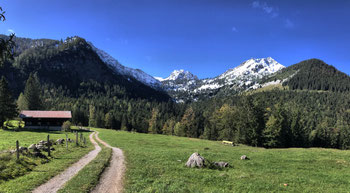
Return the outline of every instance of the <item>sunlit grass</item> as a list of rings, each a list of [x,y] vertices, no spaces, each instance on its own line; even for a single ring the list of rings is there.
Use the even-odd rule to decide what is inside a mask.
[[[279,192],[283,191],[294,192],[348,192],[350,188],[350,151],[345,151],[330,149],[313,148],[307,149],[300,148],[282,149],[268,149],[243,146],[232,147],[223,145],[219,142],[179,137],[133,133],[100,129],[100,138],[113,146],[122,148],[127,157],[126,192]],[[214,161],[228,161],[232,167],[223,170],[201,169],[194,169],[186,168],[185,164],[189,156],[194,152],[198,152],[207,159]],[[241,155],[246,155],[252,159],[245,161],[239,160]]]
[[[5,157],[1,160],[0,165],[2,180],[0,180],[0,192],[16,192],[20,193],[25,192],[29,192],[36,187],[47,181],[52,177],[58,174],[77,161],[84,155],[93,149],[93,146],[88,139],[86,146],[76,146],[75,143],[70,143],[67,151],[65,144],[59,145],[54,145],[55,150],[51,152],[51,157],[48,157],[47,152],[42,153],[47,156],[47,159],[41,158],[27,157],[23,155],[20,156],[20,161],[16,161],[15,154],[2,153],[1,155]],[[65,138],[65,133],[61,132],[34,132],[24,131],[16,132],[14,131],[0,130],[0,149],[2,150],[15,149],[15,140],[19,140],[21,146],[28,147],[30,144],[37,143],[41,140],[46,140],[48,135],[50,135],[50,139],[56,140],[59,138]],[[68,137],[75,140],[75,135],[69,132]],[[90,133],[87,132],[83,134],[87,138]]]

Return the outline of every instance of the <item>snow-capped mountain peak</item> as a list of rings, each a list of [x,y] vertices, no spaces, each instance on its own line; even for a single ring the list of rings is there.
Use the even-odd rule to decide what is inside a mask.
[[[222,79],[230,79],[234,78],[235,79],[244,76],[252,76],[260,78],[260,77],[268,75],[276,72],[284,68],[286,68],[285,67],[270,57],[266,57],[268,58],[261,58],[255,59],[253,58],[246,61],[237,67],[229,70],[224,73],[217,78]]]
[[[194,97],[191,99],[195,100],[197,96],[203,95],[204,94],[209,96],[214,95],[218,92],[225,92],[229,90],[241,91],[246,89],[253,88],[253,86],[258,87],[258,83],[262,78],[270,75],[284,68],[285,67],[270,57],[265,58],[251,59],[245,61],[238,66],[234,68],[228,70],[224,73],[214,78],[203,79],[199,80],[196,76],[187,71],[181,70],[177,70],[173,71],[169,77],[164,79],[159,79],[162,83],[164,88],[170,92],[177,100],[184,99],[187,97]],[[178,98],[184,96],[185,98]],[[185,92],[188,95],[184,95]]]
[[[175,70],[171,73],[169,77],[165,78],[164,81],[169,80],[169,81],[182,80],[198,80],[198,77],[192,74],[191,72],[183,70],[184,69],[179,69],[181,70]]]
[[[97,48],[90,42],[89,43],[90,45],[104,63],[105,63],[113,70],[117,73],[126,76],[130,76],[143,83],[154,88],[158,89],[161,87],[161,83],[156,79],[148,74],[139,69],[135,69],[123,66],[114,58],[110,55],[104,51]]]

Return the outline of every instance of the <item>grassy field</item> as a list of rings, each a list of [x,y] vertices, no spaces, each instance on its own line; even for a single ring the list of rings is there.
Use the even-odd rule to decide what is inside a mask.
[[[112,149],[106,147],[101,144],[99,144],[102,148],[101,152],[97,155],[97,157],[86,166],[75,176],[61,189],[57,192],[62,193],[87,193],[91,191],[98,183],[99,179],[105,168],[109,165],[109,161],[111,157],[112,153]]]
[[[11,130],[1,130],[0,128],[0,150],[2,150],[15,149],[16,145],[16,140],[18,140],[20,146],[27,147],[33,143],[37,143],[41,140],[45,140],[47,139],[47,135],[50,135],[51,140],[52,139],[65,138],[65,133],[60,131],[49,131],[51,132],[43,131],[22,131],[18,132]],[[68,133],[69,135],[68,137],[75,140],[75,135],[74,137],[73,133]]]
[[[75,143],[70,143],[67,151],[65,145],[54,145],[55,151],[52,151],[51,157],[43,158],[35,158],[30,156],[28,157],[21,155],[20,161],[15,161],[15,154],[1,153],[0,156],[0,168],[1,172],[0,187],[0,192],[28,192],[58,174],[70,165],[80,159],[84,155],[93,149],[93,146],[88,139],[86,146],[76,146]],[[48,133],[51,139],[65,138],[65,132],[35,132],[23,131],[17,132],[9,130],[0,130],[0,150],[14,149],[16,140],[20,140],[20,146],[28,147],[30,144],[37,143],[41,140],[46,140]],[[75,139],[74,134],[69,132],[68,138]],[[87,132],[83,134],[86,138],[91,132]],[[42,153],[47,156],[46,152]]]
[[[314,148],[308,149],[295,148],[287,149],[269,149],[240,146],[233,147],[223,145],[219,142],[187,138],[159,135],[131,133],[111,130],[99,129],[101,139],[113,146],[122,148],[127,158],[127,169],[125,185],[126,192],[350,192],[350,151]],[[199,152],[204,157],[212,161],[228,161],[232,167],[221,170],[188,168],[184,166],[190,155],[195,152]],[[246,161],[240,160],[240,155],[246,155],[251,159]]]

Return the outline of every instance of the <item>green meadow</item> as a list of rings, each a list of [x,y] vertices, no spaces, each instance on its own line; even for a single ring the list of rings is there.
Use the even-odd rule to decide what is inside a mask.
[[[122,148],[127,158],[127,170],[125,178],[125,192],[350,192],[350,151],[316,148],[305,149],[301,148],[277,149],[266,149],[240,145],[234,147],[220,144],[221,142],[180,137],[134,133],[102,129],[98,129],[100,138],[113,146]],[[185,167],[186,161],[193,152],[198,152],[208,161],[228,161],[231,167],[220,170],[206,168],[202,169]],[[247,155],[251,160],[240,160],[241,155]]]
[[[16,160],[15,154],[6,153],[2,152],[0,155],[0,192],[19,192],[17,193],[29,192],[36,187],[47,181],[54,176],[58,174],[77,161],[94,148],[89,139],[86,140],[86,146],[81,143],[77,147],[75,143],[69,143],[68,151],[65,144],[51,146],[55,148],[55,150],[51,152],[51,156],[48,156],[47,152],[42,152],[46,158],[39,158],[31,156],[20,155],[20,159]],[[16,140],[19,140],[20,146],[27,147],[32,144],[37,143],[41,140],[46,140],[48,135],[50,135],[50,139],[56,140],[60,138],[65,138],[65,132],[55,131],[56,132],[33,131],[0,130],[0,150],[3,151],[13,149],[16,147]],[[75,140],[75,135],[72,133],[68,133],[68,137]],[[84,132],[84,136],[88,139],[90,132]]]

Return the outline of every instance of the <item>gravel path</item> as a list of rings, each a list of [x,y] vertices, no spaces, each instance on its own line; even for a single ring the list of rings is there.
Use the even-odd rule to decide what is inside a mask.
[[[98,133],[97,132],[96,139],[106,147],[112,148],[113,151],[109,167],[107,167],[102,175],[99,183],[92,192],[93,193],[118,193],[123,191],[123,178],[125,171],[125,161],[124,156],[122,150],[118,148],[112,147],[110,145],[103,141],[98,137]]]
[[[60,189],[62,188],[64,184],[68,181],[84,167],[96,157],[101,150],[101,147],[97,144],[93,138],[93,134],[97,136],[95,132],[91,133],[89,137],[91,142],[92,142],[95,147],[95,149],[91,151],[77,162],[72,165],[60,174],[54,177],[44,184],[40,186],[33,190],[33,193],[55,193]]]

